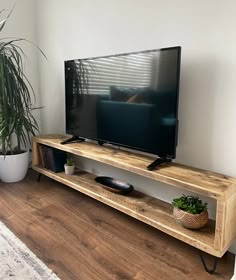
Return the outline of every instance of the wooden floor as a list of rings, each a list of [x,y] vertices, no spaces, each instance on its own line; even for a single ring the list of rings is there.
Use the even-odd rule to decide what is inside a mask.
[[[193,280],[218,279],[225,279],[230,280],[233,274],[234,256],[228,252],[219,262],[216,275],[207,274],[202,266],[197,250],[151,227],[140,222],[74,190],[45,177],[41,177],[41,182],[37,182],[37,174],[31,170],[26,179],[22,182],[11,184],[0,183],[0,219],[49,267],[62,279],[75,280],[106,280],[110,279],[123,280],[163,280],[168,279],[182,280],[189,279]],[[213,258],[208,258],[210,266]]]

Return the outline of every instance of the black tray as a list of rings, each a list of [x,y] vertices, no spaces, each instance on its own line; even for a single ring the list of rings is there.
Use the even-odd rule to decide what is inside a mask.
[[[103,176],[99,176],[95,178],[95,181],[103,185],[103,187],[110,191],[122,194],[127,194],[132,191],[134,189],[132,185],[128,183],[121,180],[110,177]]]

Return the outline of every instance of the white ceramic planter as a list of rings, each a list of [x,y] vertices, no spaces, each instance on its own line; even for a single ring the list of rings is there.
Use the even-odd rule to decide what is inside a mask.
[[[76,165],[68,166],[66,163],[64,166],[65,170],[65,174],[68,175],[73,175],[74,174],[75,166]]]
[[[23,180],[25,177],[28,169],[29,163],[29,150],[25,152],[20,154],[14,155],[5,155],[7,156],[0,155],[0,180],[7,183],[16,182]]]

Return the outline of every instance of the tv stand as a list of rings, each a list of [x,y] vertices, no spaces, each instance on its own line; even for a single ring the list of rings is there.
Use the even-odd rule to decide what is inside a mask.
[[[88,141],[71,145],[62,145],[61,142],[67,139],[65,136],[57,135],[47,135],[43,136],[33,137],[32,158],[32,168],[42,174],[60,182],[120,211],[153,227],[200,250],[218,258],[222,257],[229,248],[236,237],[236,221],[235,217],[236,207],[236,178],[171,162],[165,166],[151,172],[147,169],[147,165],[151,162],[152,158],[146,155],[133,153],[129,151],[120,150],[116,150],[111,147],[101,146]],[[133,190],[129,195],[125,196],[112,192],[101,187],[101,185],[95,181],[96,175],[80,170],[76,170],[75,174],[71,176],[65,175],[65,172],[55,173],[42,167],[40,156],[39,145],[46,145],[81,157],[86,158],[136,174],[149,179],[155,182],[161,182],[166,184],[166,188],[170,186],[181,189],[181,193],[187,192],[191,192],[196,195],[210,198],[216,207],[216,212],[215,221],[209,220],[208,224],[203,228],[199,230],[191,230],[184,228],[176,222],[173,216],[173,205],[158,198]]]
[[[172,159],[168,158],[164,158],[160,157],[158,158],[152,162],[152,163],[147,166],[147,169],[150,171],[152,171],[157,167],[161,165],[172,161]]]
[[[64,140],[59,144],[65,145],[63,144],[68,144],[74,142],[82,142],[86,140],[83,138],[81,138],[77,136],[72,136],[71,138]]]

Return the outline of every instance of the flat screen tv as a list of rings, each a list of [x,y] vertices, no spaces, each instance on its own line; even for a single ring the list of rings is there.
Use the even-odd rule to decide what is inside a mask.
[[[162,158],[167,158],[171,159],[175,158],[177,139],[178,119],[177,115],[178,111],[178,103],[180,72],[181,47],[177,46],[173,47],[99,57],[78,59],[65,61],[65,85],[66,117],[66,133],[80,138],[96,140],[100,144],[109,143],[157,155]]]

